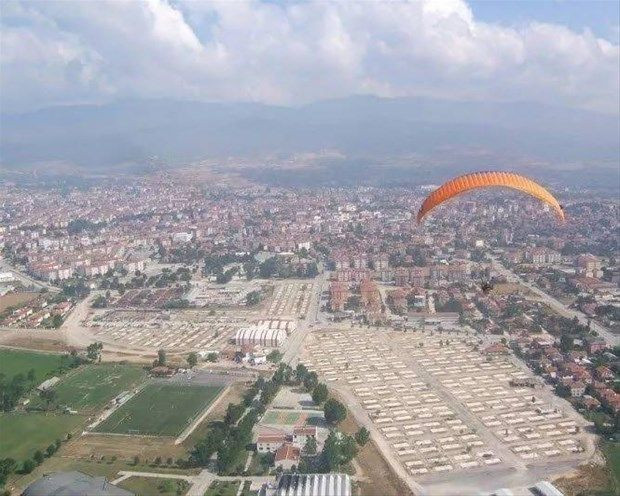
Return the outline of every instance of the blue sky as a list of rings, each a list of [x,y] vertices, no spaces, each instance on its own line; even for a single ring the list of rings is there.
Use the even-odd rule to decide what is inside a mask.
[[[619,34],[620,2],[616,1],[594,0],[504,0],[500,1],[478,0],[469,0],[469,4],[478,20],[488,22],[495,22],[505,25],[521,25],[533,21],[560,24],[564,25],[579,33],[588,28],[598,36],[617,43]]]

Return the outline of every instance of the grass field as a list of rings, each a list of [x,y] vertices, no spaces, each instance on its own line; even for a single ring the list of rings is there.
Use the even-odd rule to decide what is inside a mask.
[[[187,493],[190,485],[187,481],[176,479],[169,479],[146,477],[131,477],[119,483],[119,486],[132,492],[138,496],[181,496]]]
[[[37,381],[42,382],[49,373],[57,369],[60,365],[60,355],[17,350],[0,349],[0,372],[6,376],[11,377],[19,373],[27,374],[30,369],[34,369]]]
[[[275,424],[286,425],[299,425],[303,423],[308,415],[304,413],[294,412],[279,411],[275,410],[268,410],[265,414],[261,422],[265,424],[270,424],[277,425]]]
[[[241,483],[241,481],[213,481],[203,496],[236,496],[238,490]]]
[[[69,432],[76,428],[86,420],[83,416],[75,415],[32,413],[0,413],[0,457],[10,457],[16,460],[21,461],[32,456],[37,449],[44,450],[58,438],[63,438]]]
[[[610,473],[615,494],[620,494],[620,443],[605,442],[603,446],[603,450]]]
[[[96,427],[95,431],[124,434],[159,435],[177,436],[193,420],[195,416],[213,401],[222,388],[206,386],[185,386],[177,384],[150,384],[117,410],[109,417]]]
[[[131,388],[139,381],[145,377],[145,372],[138,367],[128,365],[110,364],[86,365],[62,379],[54,388],[56,392],[58,404],[68,406],[79,411],[90,411],[101,407],[120,393]]]
[[[63,472],[76,470],[92,476],[105,476],[110,482],[119,476],[118,472],[122,470],[130,470],[144,472],[151,472],[190,475],[197,475],[200,471],[196,469],[190,470],[175,469],[161,466],[155,467],[149,465],[141,464],[136,466],[123,460],[112,461],[109,455],[105,460],[101,461],[99,456],[94,459],[79,459],[67,457],[65,449],[67,445],[63,445],[63,451],[47,459],[30,474],[11,474],[7,487],[14,487],[12,494],[20,494],[29,484],[38,479],[45,474],[56,472]]]

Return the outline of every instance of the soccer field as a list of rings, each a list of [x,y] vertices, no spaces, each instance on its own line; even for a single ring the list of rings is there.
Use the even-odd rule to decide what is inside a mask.
[[[102,407],[120,393],[131,388],[145,377],[145,373],[141,368],[129,365],[109,364],[86,365],[69,375],[54,387],[57,395],[57,403],[68,406],[81,412]]]
[[[55,371],[60,365],[60,355],[7,349],[0,349],[0,373],[10,378],[19,373],[26,375],[30,369],[35,369],[36,381],[42,382],[50,372]]]
[[[222,388],[210,386],[189,386],[170,383],[166,384],[150,384],[95,428],[97,432],[128,434],[176,436],[182,432],[198,414],[214,400]]]

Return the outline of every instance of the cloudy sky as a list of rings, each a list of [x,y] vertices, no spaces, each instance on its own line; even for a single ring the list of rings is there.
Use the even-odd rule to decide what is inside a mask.
[[[235,1],[203,2],[198,0],[26,1],[3,0],[1,14],[2,35],[0,55],[1,83],[0,103],[4,112],[20,112],[51,105],[109,101],[125,98],[174,98],[210,101],[250,101],[290,105],[357,94],[373,94],[383,96],[425,96],[464,100],[535,101],[619,113],[618,2],[542,1],[502,2],[446,0],[434,1],[349,1],[331,2]]]

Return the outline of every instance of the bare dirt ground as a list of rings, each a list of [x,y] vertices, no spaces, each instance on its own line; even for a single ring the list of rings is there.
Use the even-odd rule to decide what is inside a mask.
[[[81,437],[67,447],[64,454],[68,457],[87,459],[105,456],[115,456],[126,461],[132,461],[135,455],[139,456],[142,461],[151,460],[159,456],[165,459],[170,456],[175,459],[186,456],[186,448],[174,445],[174,438],[165,438],[126,436],[94,435],[89,434]]]
[[[590,463],[579,467],[570,473],[553,481],[553,484],[557,486],[566,496],[575,496],[591,494],[596,491],[602,491],[607,489],[612,486],[609,470],[603,465]]]
[[[11,347],[35,350],[54,351],[68,351],[69,349],[61,333],[56,330],[37,330],[18,329],[14,330],[6,330],[0,331],[0,345]]]
[[[41,294],[36,292],[18,292],[5,295],[0,297],[0,312],[2,312],[9,307],[16,307],[26,303],[37,298]]]
[[[404,496],[413,494],[409,488],[403,483],[391,469],[375,444],[371,439],[360,451],[355,460],[356,464],[357,475],[361,479],[359,483],[361,491],[361,496],[374,496],[378,495],[387,496]],[[346,419],[339,425],[339,429],[348,434],[353,435],[359,428],[359,426],[351,414],[348,414]]]

